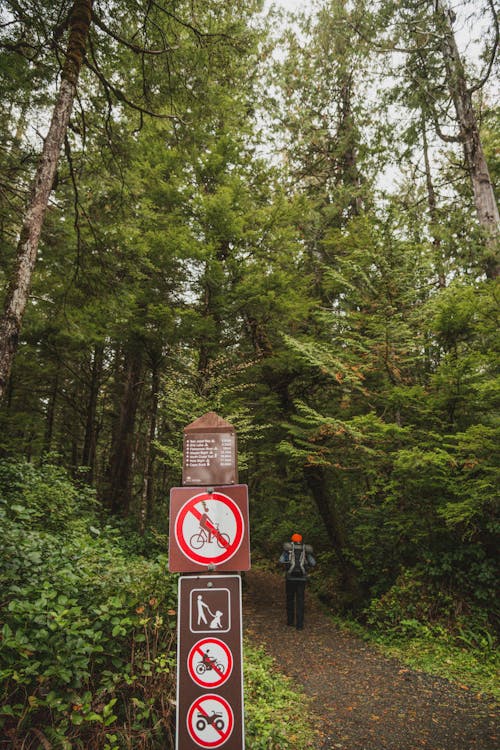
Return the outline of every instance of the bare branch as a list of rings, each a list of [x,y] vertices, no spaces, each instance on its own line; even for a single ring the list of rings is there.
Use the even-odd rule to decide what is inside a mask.
[[[439,138],[445,142],[450,143],[458,143],[463,142],[464,138],[459,135],[448,135],[443,132],[438,121],[435,111],[431,112],[434,127],[435,131]]]
[[[488,0],[488,4],[490,8],[495,31],[495,37],[493,42],[493,46],[489,62],[484,76],[475,84],[468,89],[471,94],[483,87],[490,77],[498,49],[500,40],[500,32],[499,23],[495,8],[492,0]]]

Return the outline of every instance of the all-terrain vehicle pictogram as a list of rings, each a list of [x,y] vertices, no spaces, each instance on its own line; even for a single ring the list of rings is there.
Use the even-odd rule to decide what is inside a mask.
[[[203,731],[208,726],[213,726],[220,731],[224,731],[225,723],[222,717],[222,713],[213,711],[210,716],[200,713],[199,712],[197,716],[196,727],[199,731]]]

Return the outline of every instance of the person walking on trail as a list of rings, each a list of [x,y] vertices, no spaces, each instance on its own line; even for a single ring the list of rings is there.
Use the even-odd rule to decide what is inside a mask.
[[[304,611],[305,589],[309,570],[316,565],[316,561],[312,554],[313,550],[311,546],[304,544],[300,534],[294,533],[291,537],[291,541],[284,543],[279,562],[285,569],[285,578],[287,626],[295,626],[297,630],[302,630],[304,623]]]

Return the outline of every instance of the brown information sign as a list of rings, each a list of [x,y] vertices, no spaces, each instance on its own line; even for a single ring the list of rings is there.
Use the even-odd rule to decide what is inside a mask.
[[[179,579],[177,707],[176,750],[194,750],[198,748],[217,748],[222,747],[226,750],[244,750],[242,651],[241,584],[239,575],[184,576]]]
[[[182,485],[188,485],[201,486],[233,484],[238,483],[236,434],[234,427],[213,412],[209,412],[193,422],[184,429]]]
[[[204,488],[184,487],[171,489],[170,496],[169,531],[169,568],[170,572],[233,571],[241,571],[250,569],[249,517],[248,510],[248,485],[227,486]]]

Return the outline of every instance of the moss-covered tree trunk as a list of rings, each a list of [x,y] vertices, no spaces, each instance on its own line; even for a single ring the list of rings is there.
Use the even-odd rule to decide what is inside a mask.
[[[53,184],[60,152],[67,129],[76,92],[77,83],[85,51],[92,15],[92,0],[75,0],[69,20],[69,38],[66,57],[62,72],[60,88],[54,108],[50,125],[38,164],[18,242],[16,267],[8,289],[2,318],[0,322],[0,398],[3,397],[17,347],[23,318],[31,285],[32,276],[36,261],[39,241],[50,194]]]

